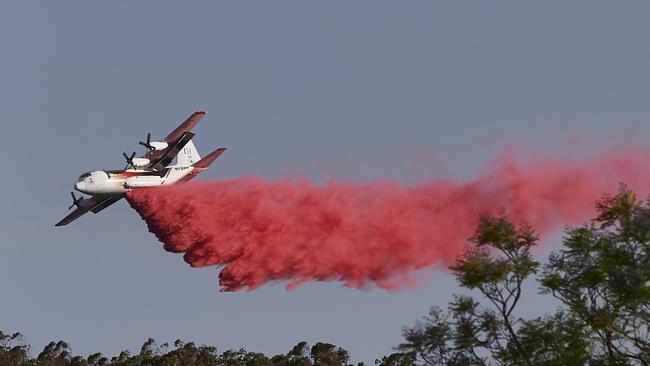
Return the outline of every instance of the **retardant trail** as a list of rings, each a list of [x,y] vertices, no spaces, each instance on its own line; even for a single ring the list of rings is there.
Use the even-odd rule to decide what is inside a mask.
[[[406,287],[417,269],[451,264],[464,247],[467,239],[472,234],[481,213],[504,208],[515,220],[526,220],[542,233],[561,224],[582,222],[593,214],[594,202],[605,192],[615,192],[619,183],[624,182],[645,194],[650,181],[649,154],[637,152],[627,154],[610,154],[603,158],[577,164],[557,160],[541,159],[523,165],[506,156],[489,165],[485,174],[470,182],[460,183],[444,180],[435,180],[416,186],[406,186],[389,180],[366,184],[330,183],[320,186],[307,181],[271,181],[258,178],[246,178],[192,183],[168,187],[134,191],[128,194],[128,200],[169,252],[185,252],[184,259],[193,267],[224,265],[218,276],[223,291],[250,290],[272,281],[286,281],[289,289],[308,281],[342,281],[344,286],[358,288],[377,286],[391,290]]]

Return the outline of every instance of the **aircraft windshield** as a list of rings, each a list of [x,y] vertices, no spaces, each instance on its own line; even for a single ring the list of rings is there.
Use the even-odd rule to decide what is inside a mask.
[[[90,176],[92,174],[90,173],[86,173],[82,174],[79,178],[79,181],[83,180],[85,178]]]

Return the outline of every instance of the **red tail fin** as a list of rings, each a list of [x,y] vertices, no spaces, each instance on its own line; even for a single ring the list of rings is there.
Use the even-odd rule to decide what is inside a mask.
[[[216,150],[205,156],[200,160],[193,165],[196,168],[206,168],[216,159],[227,149],[225,148],[220,148]]]

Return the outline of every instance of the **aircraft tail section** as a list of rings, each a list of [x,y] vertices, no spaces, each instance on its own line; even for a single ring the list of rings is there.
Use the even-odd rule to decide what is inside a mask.
[[[186,143],[182,150],[178,152],[176,166],[191,166],[201,160],[201,158],[197,151],[195,146],[191,140]]]
[[[186,182],[192,179],[205,170],[211,165],[213,161],[217,159],[227,148],[220,148],[212,152],[193,164],[193,169],[190,170],[188,174],[182,177],[178,182]]]

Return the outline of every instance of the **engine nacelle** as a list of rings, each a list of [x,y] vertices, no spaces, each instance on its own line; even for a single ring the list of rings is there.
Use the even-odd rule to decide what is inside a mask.
[[[146,166],[150,163],[150,159],[146,158],[142,158],[138,157],[139,158],[133,158],[132,160],[134,168],[135,167],[142,167]]]
[[[167,148],[168,146],[169,145],[165,142],[161,141],[153,141],[149,143],[151,144],[150,145],[156,149],[154,150],[162,150]]]

